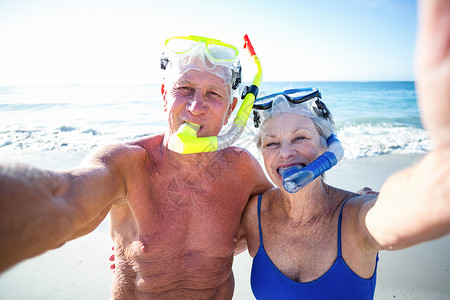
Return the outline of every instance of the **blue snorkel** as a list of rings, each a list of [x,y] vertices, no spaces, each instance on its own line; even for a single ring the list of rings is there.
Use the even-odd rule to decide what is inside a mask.
[[[325,172],[337,164],[342,158],[344,154],[344,150],[341,143],[333,133],[327,140],[328,147],[328,151],[324,153],[315,160],[303,168],[301,169],[297,166],[290,167],[282,173],[283,182],[283,186],[287,192],[292,193],[296,192],[311,182]]]

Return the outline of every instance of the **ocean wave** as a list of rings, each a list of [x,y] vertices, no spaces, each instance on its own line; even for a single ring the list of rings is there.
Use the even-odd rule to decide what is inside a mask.
[[[128,141],[141,138],[153,132],[135,131],[128,128],[121,131],[109,132],[96,129],[63,125],[55,128],[23,129],[17,129],[10,126],[6,127],[0,134],[0,155],[2,159],[6,158],[15,160],[21,157],[21,155],[27,155],[31,154],[42,155],[52,151],[65,152],[88,152],[99,146]]]
[[[77,152],[81,151],[88,152],[99,146],[133,140],[164,131],[163,127],[154,128],[150,131],[141,129],[123,127],[119,130],[111,131],[88,127],[78,127],[71,125],[59,125],[61,126],[27,129],[8,126],[0,135],[0,152],[2,157],[16,158],[23,154],[28,154],[32,153],[44,155],[48,151],[71,152]],[[337,134],[344,147],[346,159],[353,159],[390,154],[422,154],[428,152],[432,147],[427,132],[421,128],[400,124],[386,123],[370,124],[346,123],[337,125]],[[256,158],[260,156],[256,146],[255,136],[257,132],[249,121],[246,129],[235,145],[248,149]]]
[[[0,87],[0,158],[18,158],[26,154],[52,157],[55,152],[69,152],[90,151],[98,146],[133,140],[165,131],[167,127],[167,116],[161,109],[160,85],[129,86],[125,85],[98,86],[62,85],[60,86],[32,86]],[[327,105],[333,113],[339,138],[342,142],[346,151],[345,158],[350,159],[388,154],[421,154],[431,150],[431,143],[425,130],[421,128],[413,82],[264,82],[261,89],[269,92],[282,90],[288,87],[315,86],[319,88]],[[261,156],[255,145],[256,132],[251,116],[244,132],[235,145],[245,148],[257,157]],[[236,108],[230,120],[233,120],[238,111]]]
[[[371,157],[389,154],[424,154],[432,149],[432,145],[427,132],[421,128],[407,124],[383,122],[362,123],[348,122],[337,124],[336,133],[344,148],[345,152],[344,159],[355,159],[367,157]],[[261,159],[260,151],[256,149],[256,140],[257,130],[248,122],[242,135],[235,145],[248,149],[256,158]]]
[[[347,123],[338,127],[337,134],[345,150],[345,158],[352,159],[389,154],[423,154],[431,150],[432,146],[428,134],[424,129],[407,125],[395,123],[362,124],[352,123]]]

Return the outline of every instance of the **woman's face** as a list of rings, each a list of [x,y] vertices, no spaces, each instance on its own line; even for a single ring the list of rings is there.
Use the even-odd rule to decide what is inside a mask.
[[[279,113],[266,120],[261,130],[261,141],[262,153],[266,170],[269,176],[277,186],[282,187],[282,172],[287,168],[295,165],[302,168],[312,162],[319,156],[326,151],[321,143],[319,132],[313,122],[309,117],[293,113]]]

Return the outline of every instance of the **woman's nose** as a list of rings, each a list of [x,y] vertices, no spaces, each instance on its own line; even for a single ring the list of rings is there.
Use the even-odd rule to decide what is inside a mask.
[[[286,143],[281,143],[279,153],[280,157],[285,158],[295,155],[296,153],[295,149],[290,144]]]
[[[195,93],[191,99],[188,102],[186,107],[188,111],[189,111],[194,115],[199,115],[206,112],[207,108],[205,101],[200,93]]]

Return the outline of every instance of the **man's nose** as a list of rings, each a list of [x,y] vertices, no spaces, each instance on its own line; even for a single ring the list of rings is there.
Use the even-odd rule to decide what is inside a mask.
[[[186,107],[188,111],[189,111],[194,115],[199,115],[206,112],[207,108],[204,97],[201,94],[201,93],[196,92],[193,96],[188,102]]]

